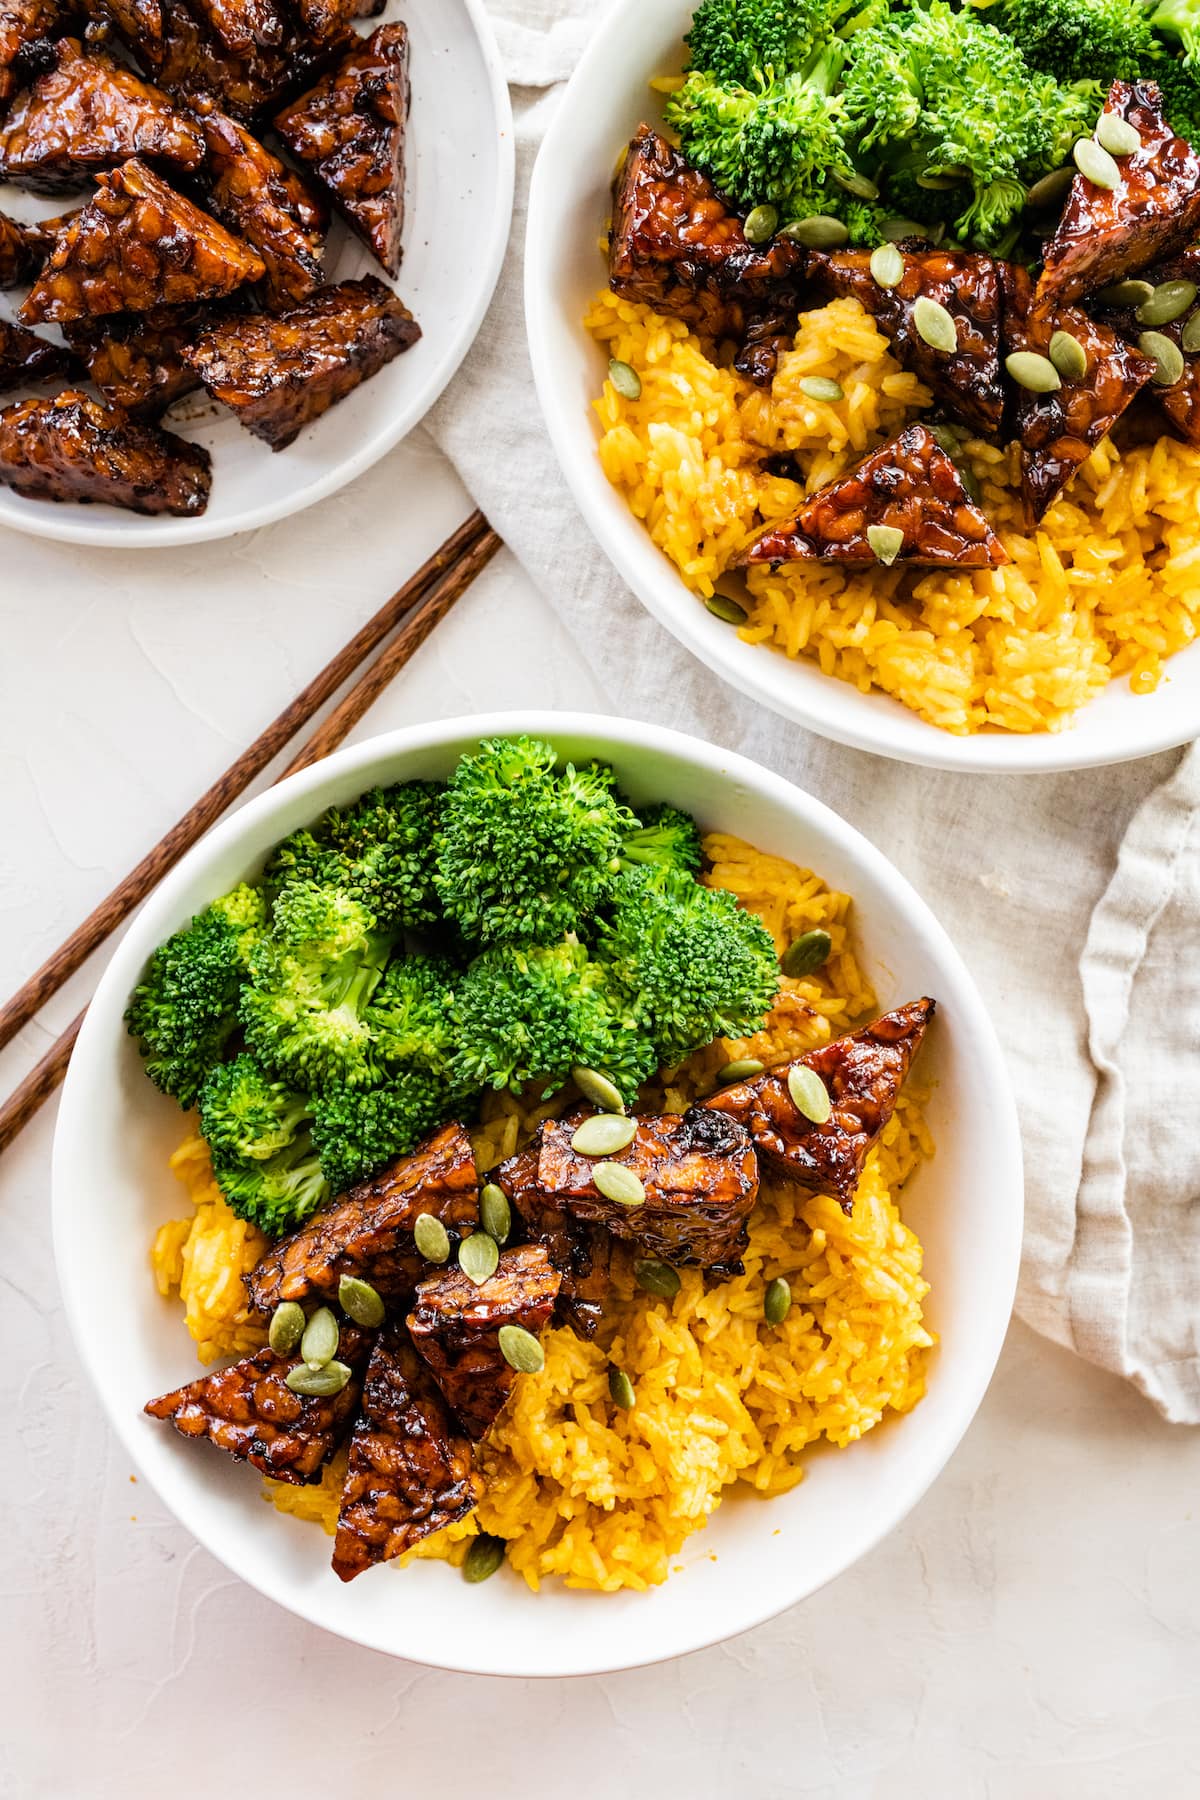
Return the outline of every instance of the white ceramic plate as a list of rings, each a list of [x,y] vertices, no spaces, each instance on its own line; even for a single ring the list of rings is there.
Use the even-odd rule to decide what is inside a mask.
[[[145,518],[116,508],[25,499],[0,485],[0,524],[58,540],[120,548],[161,547],[223,537],[271,523],[324,498],[365,471],[417,424],[447,385],[477,333],[498,277],[511,221],[514,161],[511,108],[495,42],[482,0],[441,0],[435,5],[390,2],[381,18],[360,23],[363,33],[392,18],[404,18],[411,38],[412,106],[407,143],[407,202],[402,266],[393,287],[421,325],[422,339],[308,428],[286,449],[275,453],[202,393],[184,398],[163,423],[208,448],[213,458],[213,486],[208,508],[199,519]],[[333,281],[370,274],[388,280],[368,250],[335,219],[326,255],[326,279]],[[78,202],[66,197],[40,201],[12,187],[0,186],[0,209],[21,218],[53,215]],[[0,295],[0,314],[13,311],[24,295]],[[29,393],[51,394],[55,388],[45,383]]]
[[[1068,769],[1128,760],[1188,741],[1200,732],[1200,645],[1169,660],[1165,679],[1153,696],[1134,696],[1124,679],[1115,681],[1065,731],[1026,736],[990,732],[964,738],[944,733],[878,691],[867,694],[822,673],[815,663],[742,642],[704,608],[603,475],[597,455],[598,430],[592,405],[602,386],[606,360],[579,323],[607,275],[596,244],[611,207],[610,182],[618,154],[641,121],[661,118],[660,102],[647,85],[653,75],[680,69],[694,0],[617,0],[592,40],[557,110],[534,169],[526,241],[526,310],[529,341],[539,398],[560,463],[580,509],[604,550],[645,607],[706,665],[743,692],[828,738],[905,761],[955,769],[1012,773]]]
[[[744,759],[655,726],[568,714],[517,714],[426,724],[343,751],[249,803],[202,842],[165,881],[136,918],[102,979],[73,1056],[58,1119],[53,1172],[54,1241],[66,1308],[82,1360],[125,1448],[184,1526],[235,1573],[295,1613],[353,1641],[409,1659],[466,1671],[519,1675],[582,1674],[645,1664],[711,1644],[766,1619],[809,1594],[855,1561],[897,1523],[936,1477],[978,1407],[1003,1340],[1015,1286],[1022,1225],[1021,1158],[1016,1118],[999,1046],[976,989],[942,928],[905,879],[859,834],[808,795]],[[522,730],[551,738],[563,753],[609,759],[634,800],[665,797],[694,812],[705,827],[730,830],[813,869],[854,896],[864,964],[884,1007],[928,992],[940,1002],[921,1067],[937,1084],[929,1115],[938,1153],[905,1187],[904,1212],[925,1243],[929,1321],[939,1337],[926,1397],[910,1415],[887,1422],[847,1452],[812,1453],[806,1479],[792,1494],[767,1502],[733,1496],[682,1550],[682,1571],[647,1596],[584,1594],[549,1580],[536,1597],[507,1569],[479,1588],[436,1562],[373,1570],[344,1587],[329,1570],[330,1540],[315,1526],[282,1516],[263,1503],[256,1473],[142,1415],[142,1403],[199,1373],[177,1302],[159,1299],[146,1258],[155,1228],[180,1212],[182,1194],[165,1161],[184,1133],[180,1111],[151,1087],[121,1021],[124,1005],[152,948],[207,902],[253,871],[280,837],[376,782],[447,775],[460,753],[483,736]]]

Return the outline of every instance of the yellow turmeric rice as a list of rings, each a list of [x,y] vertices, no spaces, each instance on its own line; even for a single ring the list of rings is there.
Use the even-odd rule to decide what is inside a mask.
[[[804,1449],[820,1438],[847,1447],[891,1412],[906,1412],[921,1398],[930,1334],[923,1323],[922,1246],[900,1218],[895,1196],[918,1159],[933,1152],[912,1082],[862,1177],[851,1219],[834,1202],[766,1181],[752,1219],[744,1275],[707,1289],[699,1272],[683,1270],[679,1294],[670,1302],[647,1295],[634,1283],[629,1258],[617,1256],[614,1299],[593,1343],[584,1343],[563,1327],[544,1334],[545,1369],[519,1380],[513,1398],[479,1452],[486,1492],[474,1516],[422,1544],[413,1554],[461,1562],[470,1537],[480,1529],[508,1539],[508,1560],[534,1590],[547,1575],[593,1590],[644,1589],[665,1579],[671,1560],[735,1484],[769,1497],[802,1480]],[[718,1040],[646,1093],[651,1106],[681,1111],[734,1056],[783,1061],[851,1027],[876,1004],[851,947],[850,897],[830,891],[816,876],[728,836],[706,838],[711,883],[728,888],[764,919],[781,950],[802,932],[820,926],[832,936],[832,957],[818,975],[784,981],[768,1026],[751,1040]],[[161,1227],[150,1254],[161,1292],[180,1294],[202,1360],[244,1353],[264,1338],[247,1313],[241,1277],[260,1256],[266,1240],[232,1215],[215,1184],[202,1140],[192,1136],[171,1159],[193,1202],[193,1215]],[[481,1169],[509,1155],[562,1100],[534,1107],[510,1095],[492,1095],[473,1137]],[[334,1528],[345,1463],[343,1451],[311,1488],[265,1482],[266,1495],[281,1510]],[[784,1325],[772,1329],[762,1318],[766,1285],[785,1275],[795,1298]],[[610,1363],[629,1373],[637,1395],[631,1411],[616,1410],[607,1390]]]
[[[1113,678],[1126,676],[1137,694],[1155,689],[1166,658],[1193,642],[1200,613],[1200,452],[1169,437],[1120,450],[1104,439],[1035,532],[1022,523],[1016,445],[1004,449],[962,432],[962,447],[989,518],[1012,561],[995,571],[853,569],[807,564],[751,572],[744,640],[815,660],[826,674],[890,695],[949,733],[1058,731]],[[801,316],[792,351],[782,355],[772,387],[763,390],[709,357],[685,324],[604,292],[592,305],[585,324],[610,356],[632,365],[641,380],[640,398],[628,401],[607,381],[597,403],[602,468],[696,595],[709,598],[731,559],[763,522],[790,516],[802,501],[931,405],[931,393],[901,367],[859,301],[845,297]],[[800,384],[815,374],[836,380],[845,396],[835,402],[809,399]],[[805,486],[766,471],[764,458],[786,452],[794,459]]]

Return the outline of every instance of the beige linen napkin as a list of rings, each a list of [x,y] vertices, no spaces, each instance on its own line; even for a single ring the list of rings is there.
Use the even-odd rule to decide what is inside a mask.
[[[883,848],[932,904],[973,970],[1004,1043],[1021,1113],[1027,1169],[1027,1231],[1018,1309],[1036,1328],[1134,1383],[1173,1421],[1200,1422],[1200,1058],[1200,749],[1116,768],[1060,777],[969,777],[901,766],[827,743],[774,716],[720,683],[644,612],[597,548],[568,494],[540,419],[525,342],[520,284],[526,196],[537,145],[601,7],[596,0],[490,0],[517,112],[517,203],[509,254],[490,315],[460,375],[430,417],[429,427],[471,491],[587,653],[614,711],[675,726],[758,759],[822,798]]]

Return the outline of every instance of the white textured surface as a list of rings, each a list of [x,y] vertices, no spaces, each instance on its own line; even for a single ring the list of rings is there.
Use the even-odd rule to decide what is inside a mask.
[[[170,1521],[114,1450],[60,1319],[46,1225],[51,1109],[0,1162],[0,1363],[9,1508],[0,1565],[0,1794],[53,1798],[339,1793],[572,1800],[813,1795],[833,1800],[1057,1800],[1192,1796],[1200,1789],[1200,1540],[1194,1518],[1200,1439],[1161,1423],[1135,1392],[1016,1326],[977,1423],[939,1484],[889,1543],[814,1600],[746,1638],[662,1669],[553,1686],[438,1675],[353,1649],[300,1624],[235,1583]],[[419,434],[352,488],[294,521],[227,544],[123,559],[0,535],[0,989],[8,993],[468,507],[454,478]],[[477,585],[372,715],[363,731],[503,703],[621,709],[621,695],[603,693],[544,603],[506,558]],[[34,1026],[0,1060],[7,1089],[49,1042]],[[47,1027],[61,1028],[87,993],[86,972],[47,1012]]]

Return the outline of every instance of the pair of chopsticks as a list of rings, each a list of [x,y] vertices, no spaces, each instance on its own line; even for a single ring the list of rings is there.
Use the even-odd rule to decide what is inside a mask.
[[[0,1050],[15,1036],[289,743],[381,644],[385,645],[279,775],[278,781],[322,759],[337,748],[503,544],[478,509],[442,545],[431,558],[381,607],[0,1010]],[[85,1013],[81,1012],[0,1107],[0,1153],[9,1145],[63,1080]]]

